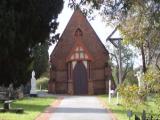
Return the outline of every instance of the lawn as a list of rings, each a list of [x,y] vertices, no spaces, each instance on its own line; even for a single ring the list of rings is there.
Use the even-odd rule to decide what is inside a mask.
[[[12,103],[11,102],[11,107],[14,108],[19,107],[24,108],[24,113],[22,114],[11,113],[9,112],[4,113],[0,113],[0,120],[34,120],[37,116],[38,115],[48,106],[56,99],[54,97],[40,98],[35,98],[31,97],[33,98],[28,97],[30,98],[25,98],[22,100],[17,100]],[[0,105],[1,108],[3,106],[1,102]]]
[[[128,120],[129,118],[128,119],[126,109],[123,105],[119,104],[121,105],[116,105],[116,99],[115,97],[111,99],[111,103],[108,103],[108,96],[106,95],[101,95],[99,96],[102,101],[105,102],[106,107],[108,108],[114,113],[118,120]],[[133,115],[138,114],[136,115],[140,116],[144,108],[145,111],[146,109],[146,113],[158,114],[158,109],[154,101],[154,99],[150,100],[149,102],[145,102],[145,104],[142,104],[137,107],[136,110],[133,111]],[[131,120],[134,120],[134,116],[132,116]],[[120,102],[121,104],[121,101]]]

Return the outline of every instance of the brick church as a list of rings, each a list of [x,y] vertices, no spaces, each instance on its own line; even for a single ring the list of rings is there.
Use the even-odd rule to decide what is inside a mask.
[[[109,59],[109,54],[97,35],[79,8],[77,8],[74,12],[71,18],[52,53],[51,52],[50,61],[51,66],[50,71],[50,80],[48,84],[48,89],[49,93],[61,94],[80,95],[85,95],[89,94],[89,95],[106,93],[107,90],[108,92],[108,80],[110,79],[111,75],[111,69],[108,63]]]

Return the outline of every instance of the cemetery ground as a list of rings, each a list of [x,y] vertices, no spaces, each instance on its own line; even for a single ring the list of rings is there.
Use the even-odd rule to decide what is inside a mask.
[[[117,103],[117,99],[116,97],[112,97],[111,100],[110,104],[108,101],[108,96],[106,95],[100,95],[99,97],[102,102],[104,103],[103,105],[112,112],[115,117],[119,120],[129,120],[129,118],[127,116],[127,109],[130,109],[128,108],[124,108],[126,107],[122,104],[120,103],[122,103],[122,99],[119,100],[120,105],[119,103],[119,105],[115,104]],[[141,119],[142,111],[145,110],[148,115],[150,114],[155,115],[159,114],[158,107],[156,103],[155,104],[155,99],[152,95],[152,97],[150,97],[150,99],[143,104],[139,104],[136,108],[132,110],[134,112],[132,112],[133,114],[130,120],[135,120],[135,114],[139,116]]]
[[[18,100],[13,101],[13,103],[11,103],[11,107],[14,108],[15,108],[19,107],[24,108],[24,113],[20,114],[13,113],[9,112],[4,113],[0,113],[0,120],[19,120],[17,119],[26,120],[35,120],[35,118],[47,108],[50,104],[56,100],[56,97],[46,96],[48,97],[25,97],[24,99]],[[108,103],[108,96],[106,95],[101,95],[97,96],[102,102],[104,106],[105,107],[110,110],[117,119],[118,120],[126,120],[130,119],[127,116],[127,110],[123,104],[121,104],[121,101],[119,101],[120,105],[117,105],[116,97],[112,97],[110,103]],[[154,102],[154,98],[150,98],[148,101],[143,104],[138,105],[137,108],[133,110],[133,115],[130,120],[134,120],[134,115],[136,114],[139,116],[141,116],[143,110],[146,110],[146,113],[156,114],[158,113],[158,109],[156,103]],[[3,103],[0,103],[0,107],[3,107]]]
[[[16,100],[11,103],[11,107],[14,108],[15,108],[19,107],[24,109],[24,113],[12,113],[10,112],[0,113],[0,120],[34,120],[40,113],[44,111],[44,109],[50,105],[56,98],[54,97],[26,97],[20,100]],[[3,107],[3,103],[1,101],[0,106],[1,107]]]

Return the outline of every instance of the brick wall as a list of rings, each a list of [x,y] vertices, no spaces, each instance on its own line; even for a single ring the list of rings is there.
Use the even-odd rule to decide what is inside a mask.
[[[67,77],[68,79],[67,72],[67,64],[66,59],[70,53],[76,41],[74,35],[75,35],[75,31],[79,28],[83,33],[83,35],[81,39],[81,43],[85,46],[93,58],[93,59],[90,63],[91,72],[90,77],[91,75],[91,80],[93,80],[94,94],[104,93],[106,89],[105,82],[106,77],[109,76],[110,76],[111,72],[109,70],[111,70],[108,65],[108,72],[105,69],[105,65],[108,60],[109,60],[109,56],[108,52],[103,45],[93,29],[89,23],[86,19],[85,16],[83,16],[80,10],[76,10],[72,16],[60,39],[57,44],[51,55],[51,64],[55,66],[56,70],[56,75],[55,89],[56,93],[67,93]],[[54,71],[52,69],[51,72],[52,75],[50,80],[52,81],[54,77],[53,76],[52,72]],[[51,82],[52,84],[54,83],[52,82]]]

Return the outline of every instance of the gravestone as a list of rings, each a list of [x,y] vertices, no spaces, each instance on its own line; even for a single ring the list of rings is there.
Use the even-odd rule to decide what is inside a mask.
[[[135,76],[136,76],[138,80],[138,84],[139,88],[141,87],[142,83],[141,84],[141,79],[142,75],[140,71],[138,71]]]
[[[0,86],[0,101],[3,101],[8,99],[8,89],[3,86]]]
[[[37,96],[36,85],[35,71],[33,69],[32,73],[31,84],[30,96],[36,97]]]
[[[18,99],[23,99],[24,95],[24,86],[22,84],[17,90],[17,95]]]
[[[139,90],[140,91],[143,86],[143,82],[142,78],[143,74],[141,71],[138,71],[135,76],[136,76],[138,80],[138,84]]]
[[[11,83],[8,88],[8,98],[11,99],[15,99],[16,96],[15,95],[14,91],[13,84]]]

